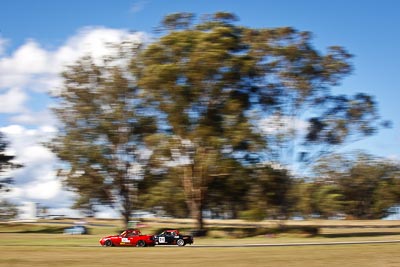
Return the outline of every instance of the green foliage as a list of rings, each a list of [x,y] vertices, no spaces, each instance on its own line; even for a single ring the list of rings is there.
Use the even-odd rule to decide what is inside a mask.
[[[176,216],[184,216],[188,210],[198,224],[197,229],[203,229],[202,211],[206,208],[217,214],[231,213],[236,218],[238,210],[275,217],[288,217],[300,195],[290,196],[295,188],[310,193],[309,199],[297,207],[304,211],[317,211],[328,216],[340,210],[346,197],[341,186],[315,188],[294,183],[292,178],[284,168],[261,167],[254,165],[262,161],[277,162],[286,167],[298,158],[302,162],[311,162],[329,150],[352,140],[373,134],[379,126],[376,104],[372,96],[361,93],[354,96],[334,95],[332,88],[351,72],[350,54],[341,46],[330,46],[324,54],[313,47],[311,34],[288,27],[254,29],[237,25],[238,18],[232,13],[219,12],[197,19],[192,13],[178,13],[165,16],[158,37],[144,46],[132,45],[130,50],[116,57],[106,58],[100,65],[89,58],[83,58],[64,72],[64,88],[57,97],[60,105],[55,110],[62,124],[62,130],[51,146],[54,152],[69,165],[60,174],[65,180],[65,185],[78,193],[77,207],[92,209],[95,204],[107,204],[121,207],[126,221],[137,200],[137,187],[141,190],[139,201],[148,208],[159,206]],[[130,171],[134,167],[140,170],[135,177],[142,179],[132,179]],[[294,125],[297,121],[308,122],[300,129]],[[380,209],[388,203],[376,203],[376,209]],[[177,212],[169,208],[176,205],[183,212]],[[143,151],[151,151],[149,157],[143,157]],[[381,183],[381,190],[386,191],[386,183]],[[187,208],[182,208],[184,198]],[[312,203],[314,197],[320,201]]]
[[[64,86],[56,98],[59,104],[54,110],[60,122],[61,128],[59,134],[49,145],[53,152],[62,160],[68,163],[58,172],[67,188],[77,193],[76,208],[92,211],[100,204],[109,205],[119,209],[127,224],[137,197],[136,186],[137,181],[142,175],[142,167],[147,160],[143,153],[144,146],[143,139],[145,135],[153,133],[156,129],[154,120],[147,114],[142,102],[139,98],[140,91],[135,85],[135,79],[127,74],[127,59],[131,60],[137,48],[137,44],[120,44],[117,56],[104,58],[104,62],[95,62],[91,57],[84,57],[67,68],[63,74]],[[131,48],[127,52],[126,47]]]
[[[340,188],[336,185],[328,184],[322,184],[316,183],[314,186],[311,198],[312,200],[313,213],[321,215],[324,218],[328,218],[333,217],[343,212],[344,201],[344,197],[341,192]]]
[[[172,170],[162,177],[152,179],[148,175],[140,184],[139,189],[139,201],[142,207],[146,209],[153,210],[160,210],[164,213],[163,215],[172,216],[178,218],[184,218],[188,216],[188,210],[185,201],[185,197],[179,176],[178,177],[177,173]],[[144,183],[151,183],[148,185],[144,185]],[[147,180],[151,179],[151,182]]]
[[[6,150],[8,146],[8,144],[4,137],[3,133],[0,132],[0,192],[7,191],[8,191],[10,186],[13,182],[12,178],[5,175],[10,171],[10,170],[22,167],[22,165],[17,163],[14,161],[15,157],[14,155],[10,155],[6,153]]]
[[[342,156],[335,155],[329,158],[321,159],[315,167],[315,171],[320,174],[322,179],[320,179],[323,184],[316,200],[319,203],[320,209],[328,210],[331,214],[334,210],[341,211],[351,217],[362,219],[381,218],[387,215],[388,208],[398,203],[398,187],[400,175],[400,167],[398,163],[392,162],[374,157],[363,153],[358,153],[354,155]],[[337,166],[341,166],[340,170]]]
[[[329,86],[337,84],[343,76],[349,73],[351,68],[348,62],[350,55],[341,47],[331,47],[326,55],[321,54],[312,48],[310,41],[310,34],[290,28],[264,29],[251,29],[235,25],[237,18],[232,14],[221,12],[206,16],[199,23],[195,24],[193,14],[184,13],[168,15],[162,23],[167,32],[158,39],[147,46],[140,55],[141,65],[131,64],[133,73],[139,78],[138,85],[147,92],[147,96],[164,115],[162,124],[168,125],[172,136],[176,141],[171,143],[170,149],[182,156],[188,158],[188,163],[182,165],[184,191],[189,201],[193,217],[198,219],[201,226],[201,212],[208,196],[208,189],[217,176],[220,180],[225,173],[229,174],[232,170],[223,168],[224,159],[235,158],[244,162],[249,154],[263,152],[267,146],[270,151],[293,138],[293,134],[285,132],[279,136],[275,135],[266,136],[254,126],[263,118],[273,115],[278,118],[287,117],[291,114],[300,114],[312,104],[315,109],[324,113],[332,113],[328,120],[325,114],[313,119],[323,126],[310,128],[311,133],[306,140],[314,144],[334,144],[343,143],[351,131],[347,129],[335,143],[325,136],[331,133],[338,133],[337,125],[346,126],[344,115],[349,108],[343,106],[342,102],[330,94]],[[271,205],[286,206],[282,203],[270,203],[274,201],[282,201],[281,193],[289,188],[277,181],[274,190],[269,191],[270,196],[268,201]],[[352,116],[362,119],[376,110],[363,110],[358,114],[354,111]],[[334,107],[342,107],[342,113],[334,112]],[[359,122],[355,119],[350,122],[355,125]]]
[[[0,203],[0,220],[8,220],[17,218],[18,212],[17,206],[10,202],[9,201],[1,200]]]
[[[267,215],[271,218],[286,218],[289,216],[291,203],[289,194],[292,187],[292,178],[289,174],[287,170],[274,168],[270,166],[261,166],[254,169],[254,175],[253,179],[255,180],[254,184],[260,191],[258,202],[264,203],[263,206],[267,207]]]
[[[223,164],[223,170],[225,170],[225,175],[222,175],[213,180],[209,183],[208,190],[205,201],[205,208],[210,211],[212,216],[218,218],[237,218],[239,211],[244,211],[247,207],[247,201],[246,197],[251,187],[252,181],[251,170],[238,163],[238,162],[232,159],[228,159],[219,163]]]
[[[265,219],[267,214],[266,213],[265,209],[259,208],[260,207],[256,207],[252,209],[239,212],[239,218],[250,221],[261,221]]]

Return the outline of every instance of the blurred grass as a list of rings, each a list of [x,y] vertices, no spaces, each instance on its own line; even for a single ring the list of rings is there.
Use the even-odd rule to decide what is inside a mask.
[[[311,238],[318,240],[323,239],[377,239],[381,238],[388,239],[396,239],[400,237],[400,221],[347,221],[343,220],[339,221],[316,220],[312,221],[277,221],[251,222],[236,220],[209,220],[206,225],[208,232],[208,238],[195,238],[199,240],[211,241],[213,239],[250,239],[258,238],[270,240],[285,238],[294,238],[298,239]],[[36,222],[28,222],[0,223],[0,233],[51,234],[62,234],[64,229],[73,225],[77,222],[73,220],[40,220]],[[155,219],[151,220],[142,220],[140,229],[143,234],[155,234],[166,228],[175,229],[179,229],[184,233],[190,233],[194,226],[193,221],[189,220],[169,219]],[[89,228],[89,236],[95,236],[99,238],[106,235],[116,234],[124,230],[122,220],[109,220],[87,219],[84,224]]]
[[[99,239],[106,235],[115,234],[123,228],[121,220],[88,220],[87,225],[90,229],[90,235],[63,235],[61,230],[73,224],[73,220],[62,220],[60,221],[41,221],[34,223],[0,223],[0,267],[41,266],[101,266],[120,265],[151,266],[155,265],[172,266],[204,266],[212,264],[219,267],[232,266],[373,266],[399,266],[400,260],[399,250],[400,244],[377,244],[293,247],[252,247],[242,248],[234,247],[230,248],[176,247],[124,248],[106,248],[99,245]],[[195,245],[279,244],[288,243],[338,242],[396,240],[400,239],[400,228],[399,222],[374,221],[328,221],[274,222],[252,223],[241,221],[208,221],[211,237],[195,238]],[[281,232],[274,234],[264,234],[252,237],[242,238],[233,237],[226,228],[235,231],[248,227],[272,228],[283,224],[287,226],[317,226],[321,229],[318,235],[313,236],[300,232]],[[142,233],[150,234],[162,228],[177,228],[188,232],[193,226],[190,220],[157,220],[143,222],[145,227],[141,229]]]
[[[19,247],[0,245],[0,267],[45,266],[112,266],[117,265],[140,266],[202,266],[215,265],[220,267],[231,266],[307,266],[311,267],[320,266],[365,266],[397,266],[400,261],[399,244],[359,245],[318,246],[296,247],[274,247],[252,248],[219,248],[169,247],[131,248],[77,247],[36,247],[27,245]]]

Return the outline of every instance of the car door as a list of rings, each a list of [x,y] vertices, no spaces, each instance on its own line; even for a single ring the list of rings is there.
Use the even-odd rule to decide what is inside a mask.
[[[121,233],[119,245],[122,246],[134,246],[136,244],[135,239],[135,235],[134,235],[130,233],[124,232],[122,235]]]
[[[167,233],[169,232],[165,232],[161,233],[158,237],[158,243],[161,244],[169,244],[171,241],[171,236]]]
[[[131,246],[136,246],[137,243],[139,239],[139,234],[137,234],[133,232],[132,233],[128,233],[126,236],[126,237],[125,241],[129,240],[126,245]]]
[[[165,235],[164,233],[160,233],[162,234],[158,235],[157,240],[159,244],[166,244],[166,240]]]
[[[174,235],[170,232],[166,232],[165,235],[165,242],[168,244],[173,244],[175,240],[174,239]]]

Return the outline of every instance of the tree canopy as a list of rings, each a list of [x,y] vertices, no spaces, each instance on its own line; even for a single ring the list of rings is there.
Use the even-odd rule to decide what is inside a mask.
[[[204,17],[199,23],[194,23],[194,15],[184,13],[168,15],[163,22],[165,34],[147,46],[140,55],[140,65],[132,65],[132,71],[138,78],[138,86],[147,92],[147,96],[164,115],[164,124],[169,126],[166,135],[174,139],[168,148],[188,160],[182,165],[182,180],[190,207],[201,228],[201,212],[208,186],[215,179],[233,171],[224,167],[224,160],[233,158],[245,163],[247,159],[262,158],[266,160],[287,163],[279,152],[295,140],[299,142],[298,157],[305,160],[324,152],[325,148],[344,144],[355,136],[368,136],[376,131],[378,117],[375,102],[371,96],[361,93],[354,96],[336,95],[332,93],[332,88],[351,72],[350,55],[343,47],[333,46],[324,54],[312,47],[310,32],[302,32],[290,27],[257,29],[238,26],[234,14],[220,12]],[[308,123],[306,129],[285,128],[273,129],[267,135],[259,126],[263,120],[272,122],[264,126],[270,129],[274,124],[286,121],[302,120]]]
[[[7,175],[9,171],[13,169],[22,167],[22,165],[15,162],[15,156],[8,153],[7,152],[8,143],[5,139],[4,135],[0,131],[0,192],[9,190],[9,186],[13,183],[13,179]]]
[[[255,29],[238,25],[238,19],[234,14],[220,12],[197,19],[192,13],[177,13],[166,16],[159,28],[159,36],[150,42],[134,48],[130,54],[124,54],[108,64],[97,64],[89,58],[83,58],[64,72],[64,88],[59,96],[60,104],[56,111],[63,128],[53,147],[58,156],[69,164],[64,172],[67,185],[81,195],[77,202],[87,205],[93,202],[106,203],[122,199],[124,217],[128,218],[136,192],[129,189],[134,183],[130,171],[136,162],[152,177],[166,177],[172,168],[179,177],[188,208],[199,229],[203,228],[203,210],[210,196],[209,188],[217,188],[219,181],[237,179],[233,175],[244,174],[243,167],[250,167],[262,162],[279,162],[285,167],[289,160],[282,152],[286,147],[292,159],[308,161],[324,153],[327,149],[336,147],[354,139],[372,135],[379,127],[379,117],[373,97],[363,93],[352,96],[334,94],[333,90],[351,71],[350,54],[341,46],[330,46],[324,54],[313,47],[311,33],[288,27]],[[289,190],[287,182],[288,172],[276,171],[266,168],[259,172],[259,182],[266,186],[261,193],[270,195],[263,198],[268,205],[285,206],[288,200],[283,198]],[[251,175],[240,178],[240,183],[251,183]],[[176,182],[163,182],[164,189],[157,188],[159,193]],[[247,192],[248,188],[238,187],[231,192]],[[296,121],[302,121],[305,127],[292,127]],[[140,158],[144,151],[150,151],[148,157]],[[118,62],[127,60],[128,64],[119,66]],[[274,209],[284,212],[281,207]]]
[[[69,164],[59,172],[67,188],[77,193],[75,207],[86,211],[90,213],[96,210],[96,205],[109,205],[120,211],[127,224],[136,200],[137,181],[142,177],[143,171],[141,167],[146,159],[143,142],[143,135],[156,131],[151,117],[147,115],[137,98],[140,92],[124,67],[122,60],[134,56],[136,44],[129,44],[129,49],[121,46],[115,56],[104,58],[104,62],[96,63],[89,57],[85,57],[67,68],[63,74],[64,82],[64,88],[57,97],[59,106],[54,110],[62,126],[60,133],[49,145],[61,160]]]

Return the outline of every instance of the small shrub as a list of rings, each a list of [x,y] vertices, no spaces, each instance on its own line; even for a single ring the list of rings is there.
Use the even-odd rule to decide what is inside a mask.
[[[253,209],[240,212],[239,214],[239,218],[244,220],[253,221],[262,221],[266,216],[266,214],[264,210],[262,209],[257,208]]]

